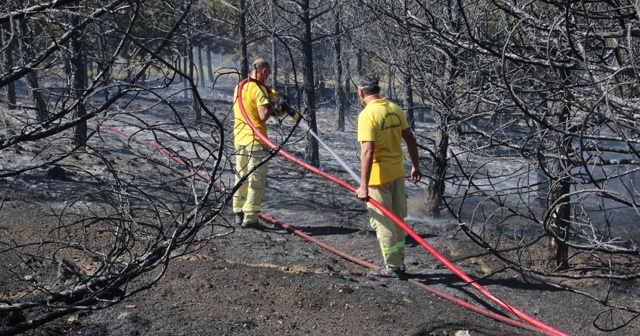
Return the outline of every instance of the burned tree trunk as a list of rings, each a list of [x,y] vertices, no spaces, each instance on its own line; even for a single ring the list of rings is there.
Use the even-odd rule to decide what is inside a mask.
[[[335,80],[334,94],[335,100],[336,125],[336,130],[340,131],[344,131],[345,127],[345,116],[343,95],[342,78],[342,70],[341,39],[339,35],[341,30],[340,23],[340,12],[336,10],[335,19],[336,17],[334,31],[337,36],[334,41],[334,56],[335,62],[334,66]]]
[[[549,195],[550,215],[548,224],[550,257],[557,269],[561,270],[569,268],[568,255],[568,231],[570,227],[571,213],[570,204],[571,172],[572,139],[570,135],[570,118],[572,97],[566,91],[560,104],[551,104],[551,112],[554,113],[551,118],[552,125],[558,125],[559,129],[553,134],[552,147],[551,153],[555,154],[550,159],[550,188]],[[570,84],[569,71],[565,69],[560,69],[560,74],[564,84]]]
[[[0,26],[0,44],[2,47],[2,73],[8,73],[13,67],[13,55],[12,55],[14,43],[14,39],[11,35],[11,24],[7,22]],[[6,87],[6,103],[7,109],[11,110],[16,109],[17,105],[15,83],[11,81]]]
[[[240,75],[241,79],[247,78],[249,75],[249,70],[247,44],[246,19],[246,15],[245,0],[239,0],[239,9],[238,23],[240,39],[239,45],[240,49],[241,63]]]
[[[302,42],[304,62],[303,78],[304,80],[304,95],[305,101],[306,117],[310,131],[306,138],[305,161],[315,167],[319,167],[319,147],[318,140],[312,135],[317,133],[316,110],[316,104],[314,86],[313,51],[312,29],[311,25],[312,19],[309,12],[310,0],[303,1],[302,19],[304,27]]]
[[[411,129],[415,131],[415,121],[413,101],[413,91],[411,82],[411,78],[410,74],[406,73],[405,72],[404,79],[405,99],[404,103],[406,118],[409,123]]]
[[[44,122],[48,116],[45,100],[39,86],[39,82],[37,73],[35,69],[32,69],[26,76],[29,95],[35,104],[36,116],[38,122]],[[20,51],[22,55],[30,59],[34,56],[33,33],[28,27],[25,19],[21,19],[19,24],[20,32],[22,36]]]
[[[444,182],[448,164],[447,155],[449,144],[448,119],[446,114],[442,115],[443,114],[434,113],[434,118],[438,126],[433,154],[433,161],[428,189],[426,205],[427,214],[435,218],[440,216],[443,202],[444,186],[445,186]]]
[[[69,68],[71,80],[71,97],[75,100],[74,119],[79,120],[75,127],[74,136],[74,142],[77,147],[84,147],[87,139],[87,120],[82,120],[86,115],[86,107],[83,101],[84,93],[86,89],[86,67],[84,62],[81,33],[77,31],[71,41],[71,56],[69,60]],[[80,20],[77,15],[72,17],[71,21],[74,26],[79,26]]]
[[[211,48],[211,42],[206,42],[206,53],[207,67],[207,71],[208,79],[210,83],[213,83],[215,79],[214,77],[213,70],[213,66],[211,54],[212,53]]]

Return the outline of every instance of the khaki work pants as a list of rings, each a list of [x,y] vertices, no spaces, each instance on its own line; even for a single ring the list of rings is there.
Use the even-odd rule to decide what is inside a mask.
[[[267,179],[268,165],[267,161],[253,171],[234,194],[233,199],[233,213],[244,213],[244,223],[252,223],[258,221],[258,217],[261,210],[261,204],[264,197]],[[236,150],[235,158],[236,160],[236,168],[235,183],[238,184],[240,180],[244,176],[255,167],[268,155],[265,149],[261,146],[250,146],[235,146]]]
[[[405,246],[405,231],[401,228],[374,206],[370,203],[366,203],[370,218],[370,225],[375,231],[383,256],[385,267],[391,270],[396,270],[404,266]],[[402,177],[383,185],[368,188],[369,196],[381,204],[395,215],[402,220],[407,216],[407,212],[406,191],[404,177]]]

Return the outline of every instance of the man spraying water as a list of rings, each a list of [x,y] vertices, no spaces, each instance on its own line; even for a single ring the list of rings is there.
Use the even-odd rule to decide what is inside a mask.
[[[236,185],[240,182],[241,178],[252,171],[234,194],[233,200],[234,223],[244,228],[259,228],[258,218],[261,211],[261,206],[265,193],[268,168],[268,161],[259,165],[268,154],[266,148],[255,134],[253,130],[245,121],[238,99],[242,99],[242,104],[250,121],[260,133],[267,136],[267,127],[266,122],[273,114],[278,116],[288,113],[294,120],[300,118],[296,111],[289,107],[276,91],[269,88],[265,83],[271,73],[270,64],[265,60],[260,58],[253,61],[251,74],[249,79],[242,89],[241,97],[238,97],[238,86],[234,91],[234,139],[236,167],[235,181]]]

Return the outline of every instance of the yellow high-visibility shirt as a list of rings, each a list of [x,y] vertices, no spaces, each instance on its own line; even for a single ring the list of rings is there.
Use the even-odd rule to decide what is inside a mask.
[[[358,117],[358,124],[357,141],[362,142],[370,141],[374,143],[374,152],[370,178],[369,179],[369,186],[379,186],[405,176],[405,171],[403,162],[404,156],[402,148],[402,131],[409,127],[403,112],[399,106],[391,102],[385,98],[381,98],[369,102],[366,106],[360,113]]]
[[[269,90],[265,85],[260,85],[253,79],[243,85],[242,98],[244,108],[250,120],[261,133],[267,136],[267,129],[266,122],[260,120],[258,113],[258,106],[269,104]],[[259,145],[261,144],[251,128],[245,121],[237,101],[237,95],[238,87],[236,86],[234,93],[234,103],[233,107],[234,113],[234,144],[243,146],[248,145]]]

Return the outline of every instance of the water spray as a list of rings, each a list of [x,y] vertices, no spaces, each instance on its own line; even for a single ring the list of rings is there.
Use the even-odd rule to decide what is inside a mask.
[[[302,127],[312,135],[336,160],[351,176],[359,185],[360,182],[360,177],[349,167],[345,161],[341,158],[312,130],[304,118],[299,121],[300,126]],[[287,113],[292,118],[297,121],[300,117],[300,114],[293,108],[288,104],[287,100],[281,97],[277,104],[277,108],[283,112]]]

